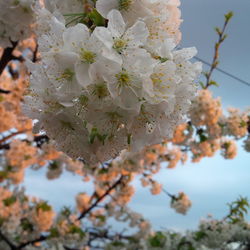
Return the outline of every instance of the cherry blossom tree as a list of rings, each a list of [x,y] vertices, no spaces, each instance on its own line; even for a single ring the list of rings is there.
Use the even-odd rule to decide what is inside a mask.
[[[242,111],[231,108],[226,115],[222,108],[220,99],[214,98],[209,88],[217,83],[211,77],[218,64],[219,50],[226,37],[225,31],[232,16],[232,11],[225,15],[223,28],[216,28],[218,39],[211,67],[198,84],[198,78],[202,71],[201,63],[191,61],[197,52],[194,47],[179,49],[178,45],[181,39],[179,0],[43,0],[1,0],[0,5],[0,137],[0,249],[72,249],[223,249],[228,249],[235,242],[239,250],[250,246],[250,233],[249,226],[244,217],[248,207],[247,199],[242,197],[229,205],[229,214],[221,220],[210,219],[201,222],[198,230],[184,235],[172,232],[153,232],[149,222],[139,213],[131,210],[128,205],[135,192],[132,182],[135,178],[139,178],[143,187],[148,187],[153,196],[163,192],[170,198],[170,205],[177,213],[186,214],[192,203],[185,193],[171,194],[153,176],[165,167],[175,168],[179,162],[185,163],[189,156],[195,163],[206,157],[212,157],[219,149],[224,159],[233,159],[237,153],[236,140],[244,139],[244,150],[250,152],[250,110]],[[48,180],[59,178],[64,171],[81,176],[83,181],[93,183],[93,193],[82,192],[76,195],[74,209],[64,207],[57,213],[47,201],[26,195],[24,189],[20,187],[27,168],[38,170],[45,167]],[[127,227],[131,227],[130,234],[111,229],[110,217]]]

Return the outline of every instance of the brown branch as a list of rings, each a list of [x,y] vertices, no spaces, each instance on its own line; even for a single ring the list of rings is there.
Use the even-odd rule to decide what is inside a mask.
[[[0,94],[8,94],[12,91],[2,89],[0,87]]]
[[[49,142],[49,139],[47,135],[40,135],[38,136],[34,136],[34,140],[32,141],[36,144],[35,146],[39,148],[41,148],[41,146],[45,143]],[[0,150],[5,149],[7,150],[10,149],[10,144],[8,143],[1,144],[0,142]],[[25,139],[21,141],[31,142]],[[12,136],[16,136],[14,135],[12,134]],[[7,139],[9,139],[8,137]]]
[[[29,245],[33,245],[33,244],[47,240],[48,237],[46,236],[41,235],[40,238],[26,242],[27,243],[23,243],[16,248],[14,249],[20,250],[24,248]]]
[[[38,43],[36,43],[36,46],[34,52],[33,50],[33,55],[32,62],[35,63],[36,62],[38,58],[37,59],[38,49]]]
[[[11,144],[8,143],[0,145],[0,150],[9,150],[10,149],[10,145]]]
[[[7,141],[9,139],[17,135],[25,133],[29,131],[32,131],[30,130],[20,130],[22,131],[18,131],[9,135],[5,137],[0,140],[0,145]],[[4,145],[6,145],[5,143]]]
[[[215,84],[211,81],[211,77],[213,72],[217,67],[219,63],[218,59],[219,57],[219,50],[221,45],[226,38],[227,36],[225,33],[225,31],[229,22],[233,15],[232,11],[231,13],[230,11],[229,13],[225,15],[225,21],[222,30],[221,30],[218,28],[216,28],[216,31],[219,36],[219,38],[215,45],[214,50],[214,55],[210,70],[208,71],[210,72],[205,73],[206,80],[206,84],[204,87],[204,89],[206,89],[210,86]]]
[[[0,230],[0,238],[9,246],[11,250],[17,250],[18,248],[4,235]]]
[[[0,75],[2,74],[5,68],[10,61],[16,58],[16,57],[12,55],[14,54],[12,54],[14,50],[18,44],[18,41],[14,42],[10,42],[12,43],[12,47],[9,47],[5,48],[0,61]]]
[[[112,186],[108,188],[106,192],[102,195],[87,209],[82,212],[78,218],[78,220],[81,220],[83,218],[93,209],[102,201],[102,199],[109,195],[113,189],[114,190],[122,181],[124,176],[122,175]]]

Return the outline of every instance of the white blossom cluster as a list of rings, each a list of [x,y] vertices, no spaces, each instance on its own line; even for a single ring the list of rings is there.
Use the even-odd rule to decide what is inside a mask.
[[[110,1],[98,0],[95,9],[89,4],[78,9],[77,14],[86,11],[99,11],[98,18],[103,18],[105,25],[101,26],[95,25],[88,26],[82,23],[68,25],[67,21],[62,16],[77,10],[70,5],[69,10],[65,9],[67,1],[59,2],[64,7],[60,16],[60,8],[56,9],[59,1],[50,1],[50,9],[43,8],[37,11],[37,32],[42,62],[38,65],[29,65],[32,74],[30,92],[26,97],[25,109],[29,116],[38,120],[37,129],[46,131],[49,137],[56,141],[58,148],[74,158],[81,157],[87,162],[93,163],[106,161],[118,155],[122,149],[137,151],[148,145],[159,143],[162,139],[171,137],[174,127],[182,121],[196,92],[195,80],[201,71],[201,63],[191,63],[190,59],[196,54],[196,48],[176,49],[176,35],[168,33],[169,27],[168,18],[173,18],[170,13],[175,1],[127,0],[122,1],[114,0]]]
[[[27,38],[31,33],[31,25],[34,20],[34,15],[33,6],[36,0],[1,0],[0,3],[0,47],[6,47],[11,45],[10,41],[17,41],[21,39]]]

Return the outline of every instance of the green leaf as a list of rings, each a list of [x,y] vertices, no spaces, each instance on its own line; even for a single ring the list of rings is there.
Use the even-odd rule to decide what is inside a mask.
[[[85,16],[85,13],[81,12],[83,13],[75,13],[63,14],[63,16],[68,17],[82,16]]]
[[[221,35],[221,29],[219,27],[215,27],[215,31],[216,31],[218,35]]]
[[[40,209],[45,212],[46,211],[51,211],[51,209],[52,209],[50,205],[47,204],[47,202],[42,202],[38,204],[37,203],[36,210],[38,211]]]
[[[111,243],[111,245],[117,247],[122,247],[126,245],[122,242],[120,241],[119,241],[115,241]]]
[[[97,128],[92,128],[91,132],[89,136],[89,143],[92,144],[93,144],[95,139],[98,134],[98,132]]]
[[[155,232],[157,233],[153,236],[149,238],[149,242],[151,247],[163,247],[165,243],[166,239],[166,236],[161,232]]]
[[[0,181],[7,178],[8,176],[8,172],[6,171],[0,171]]]
[[[15,203],[17,199],[16,198],[15,196],[10,196],[12,197],[9,197],[3,200],[4,205],[6,206],[10,206]]]
[[[209,83],[209,85],[214,85],[218,87],[219,87],[219,84],[215,81],[211,80]]]
[[[0,218],[0,226],[2,226],[3,222],[4,224],[5,219],[1,217]]]
[[[127,144],[130,145],[131,144],[131,140],[132,134],[128,134],[127,137]]]
[[[55,161],[51,162],[50,162],[48,167],[50,171],[51,170],[57,170],[59,167],[58,163]]]
[[[105,20],[99,13],[95,8],[93,11],[88,14],[88,16],[93,23],[97,26],[105,26]]]
[[[98,133],[97,136],[98,139],[101,143],[102,141],[103,146],[105,143],[105,139],[107,138],[108,134],[104,134],[102,135]]]
[[[95,217],[102,222],[106,222],[106,217],[103,215],[99,215]]]
[[[206,88],[205,84],[201,81],[199,81],[199,83],[202,89],[205,89]]]
[[[240,127],[243,128],[247,126],[247,121],[246,123],[243,119],[240,123]]]
[[[24,219],[21,219],[21,226],[24,231],[27,231],[32,232],[34,228],[33,224],[26,218],[22,218]]]
[[[208,137],[203,134],[200,134],[199,137],[199,139],[201,143],[207,141],[208,139]]]
[[[160,60],[162,64],[163,63],[169,60],[168,58],[162,58],[161,56]],[[181,65],[180,67],[182,67]]]
[[[227,22],[233,17],[234,13],[231,11],[224,15],[225,17],[225,19]]]
[[[69,207],[65,206],[62,208],[61,214],[65,216],[65,217],[69,217],[71,213],[71,211]]]
[[[51,227],[50,232],[49,238],[56,238],[60,236],[59,232],[57,228],[52,228]]]
[[[195,237],[194,237],[196,241],[198,241],[202,239],[208,235],[206,233],[202,231],[199,231],[195,233]]]
[[[99,174],[105,174],[109,172],[108,168],[103,168],[99,170],[98,173]]]
[[[72,234],[77,234],[81,237],[83,238],[85,235],[85,234],[81,228],[76,226],[77,225],[71,225],[69,229],[69,232]]]

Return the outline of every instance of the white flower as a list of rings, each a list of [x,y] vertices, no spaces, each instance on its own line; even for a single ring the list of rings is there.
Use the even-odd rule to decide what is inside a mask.
[[[133,110],[139,112],[140,107],[142,102],[143,94],[144,83],[146,78],[152,71],[153,65],[152,60],[149,55],[142,50],[139,49],[135,52],[139,54],[134,54],[127,56],[122,65],[111,63],[113,64],[108,63],[104,64],[107,69],[103,76],[107,83],[108,88],[111,95],[115,100],[120,107],[127,110]]]
[[[62,35],[66,28],[65,27],[64,23],[61,22],[56,18],[48,11],[45,9],[39,9],[37,12],[37,28],[36,33],[38,37],[38,40],[39,50],[42,54],[43,58],[44,57],[49,53],[47,52],[56,52],[58,51],[58,47],[62,47],[63,46],[63,42]]]
[[[125,20],[129,25],[134,24],[137,19],[146,17],[147,16],[153,14],[150,10],[150,6],[151,6],[150,2],[147,0],[99,0],[96,2],[96,6],[97,10],[103,17],[107,18],[109,12],[113,9],[117,9],[117,10],[121,11],[122,14]]]
[[[69,51],[76,54],[77,58],[75,62],[75,69],[76,77],[79,83],[84,87],[85,87],[91,83],[91,80],[89,76],[89,70],[94,63],[100,59],[100,53],[102,52],[102,48],[99,42],[94,35],[90,35],[90,31],[86,25],[80,23],[75,26],[68,28],[63,34],[63,43],[64,41],[63,50],[65,51]]]
[[[132,53],[141,46],[145,46],[149,33],[146,26],[144,22],[138,20],[133,26],[126,30],[126,25],[122,17],[122,16],[118,10],[113,10],[109,12],[107,17],[109,21],[107,28],[101,27],[97,27],[94,32],[94,35],[109,49],[104,51],[104,56],[112,60],[112,59],[116,61],[121,64],[122,62],[122,55],[124,56],[128,55]]]
[[[172,99],[173,98],[175,94],[176,88],[181,80],[181,79],[176,73],[176,64],[171,61],[167,61],[167,62],[160,64],[159,64],[154,68],[154,72],[151,74],[150,79],[149,86],[147,87],[151,88],[147,90],[148,94],[148,95],[147,99],[153,104],[157,104],[163,101],[168,101],[168,99]]]
[[[61,103],[67,105],[66,103],[70,102],[73,99],[81,94],[81,87],[78,82],[76,78],[76,74],[74,65],[77,59],[77,55],[71,52],[61,52],[53,55],[53,59],[48,59],[45,61],[48,66],[46,73],[50,82],[54,85],[56,92],[55,94],[60,102]]]
[[[15,1],[5,0],[1,0],[0,3],[0,46],[3,47],[11,46],[10,40],[15,41],[21,40],[27,38],[31,33],[31,24],[34,23],[34,12],[32,7],[35,3],[35,0],[19,0]]]

